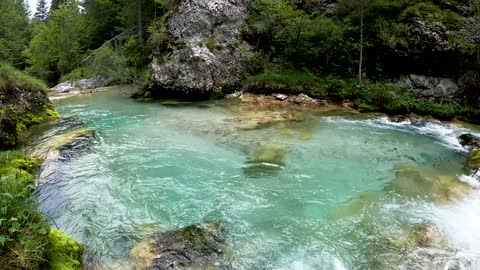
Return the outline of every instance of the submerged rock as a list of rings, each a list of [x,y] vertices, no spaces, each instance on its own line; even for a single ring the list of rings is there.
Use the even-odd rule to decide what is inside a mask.
[[[419,197],[437,203],[446,203],[452,200],[461,198],[462,197],[472,190],[472,186],[459,180],[457,176],[448,176],[432,175],[420,170],[418,167],[409,165],[399,165],[396,169],[396,175],[394,180],[385,187],[386,192],[391,192],[398,193],[404,196],[415,197]]]
[[[286,147],[282,145],[274,144],[267,144],[260,146],[254,150],[247,163],[247,166],[243,168],[244,173],[248,176],[255,177],[255,176],[268,175],[272,174],[282,169],[285,164],[285,158],[287,151]]]
[[[182,269],[201,270],[228,269],[228,267],[222,263],[221,259],[224,252],[223,248],[224,244],[223,236],[223,232],[220,226],[214,223],[206,223],[201,226],[193,225],[183,228],[166,232],[158,236],[147,239],[131,250],[131,256],[135,265],[135,269],[142,270],[146,269],[169,270]]]
[[[35,127],[29,131],[26,148],[28,154],[33,157],[45,159],[51,152],[58,152],[60,156],[60,159],[68,160],[85,149],[93,142],[94,136],[93,130],[87,127],[82,123],[69,118],[64,118],[40,125]]]

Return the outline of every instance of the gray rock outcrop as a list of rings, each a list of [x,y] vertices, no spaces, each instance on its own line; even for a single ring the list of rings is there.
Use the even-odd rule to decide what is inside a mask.
[[[51,91],[64,93],[68,92],[72,90],[76,90],[93,89],[102,87],[111,86],[113,82],[113,80],[114,79],[97,76],[99,77],[95,77],[83,79],[76,81],[67,81],[59,84],[50,89]]]
[[[165,24],[169,35],[174,41],[170,47],[171,51],[166,54],[157,50],[151,68],[151,87],[155,94],[161,96],[176,96],[193,98],[198,97],[207,97],[213,93],[219,93],[239,86],[244,76],[244,61],[250,54],[250,46],[241,40],[241,29],[247,14],[247,5],[251,0],[181,0],[177,7],[172,12]]]
[[[406,87],[415,93],[418,97],[427,98],[431,98],[448,101],[452,101],[461,99],[461,90],[456,82],[448,78],[427,77],[422,75],[411,74],[404,77],[403,75],[397,83],[398,85]]]

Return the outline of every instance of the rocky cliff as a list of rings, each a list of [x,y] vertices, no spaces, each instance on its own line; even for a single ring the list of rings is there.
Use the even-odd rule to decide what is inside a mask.
[[[244,74],[244,61],[250,53],[249,45],[241,40],[241,31],[243,23],[247,15],[247,5],[250,0],[181,0],[171,12],[165,22],[167,33],[172,41],[167,54],[159,47],[151,65],[151,93],[157,96],[198,98],[207,98],[239,86]]]

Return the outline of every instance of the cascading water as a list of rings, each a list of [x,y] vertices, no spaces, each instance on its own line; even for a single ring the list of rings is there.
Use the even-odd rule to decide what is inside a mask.
[[[386,118],[312,113],[302,123],[280,123],[257,129],[241,129],[230,106],[221,102],[184,105],[136,102],[114,91],[59,101],[55,105],[64,116],[74,117],[84,122],[96,132],[96,140],[90,148],[74,158],[50,164],[46,169],[56,173],[43,172],[39,191],[41,208],[59,228],[74,236],[86,246],[84,262],[87,269],[128,269],[130,250],[147,237],[156,233],[207,221],[216,221],[225,228],[227,245],[223,260],[234,269],[480,269],[480,219],[477,212],[480,207],[480,192],[459,180],[464,173],[465,151],[455,138],[462,133],[474,131],[452,125],[429,121],[420,123],[392,123]]]

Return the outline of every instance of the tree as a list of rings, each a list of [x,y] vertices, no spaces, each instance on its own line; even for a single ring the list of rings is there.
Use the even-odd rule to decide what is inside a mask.
[[[52,0],[51,2],[50,13],[55,10],[56,10],[63,4],[68,0]]]
[[[31,66],[28,70],[39,77],[51,82],[57,81],[61,76],[66,74],[78,67],[81,60],[81,56],[84,50],[81,45],[81,41],[85,38],[86,31],[85,27],[84,18],[80,12],[78,3],[74,0],[67,0],[63,5],[62,3],[58,9],[51,11],[51,16],[46,24],[37,24],[34,29],[33,33],[33,37],[25,54],[28,58],[28,62]]]
[[[40,21],[44,22],[47,20],[48,16],[48,14],[45,0],[39,0],[37,3],[36,11],[34,15],[34,18]]]
[[[0,59],[9,62],[15,66],[20,68],[24,66],[25,60],[22,53],[28,44],[30,36],[30,31],[28,15],[28,9],[26,3],[22,0],[0,0]]]

